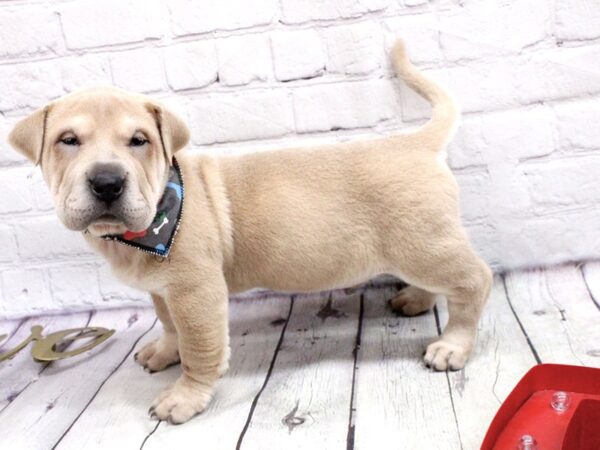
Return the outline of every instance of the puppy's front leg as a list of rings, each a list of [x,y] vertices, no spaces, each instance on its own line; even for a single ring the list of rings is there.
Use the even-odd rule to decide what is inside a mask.
[[[176,329],[166,304],[163,298],[155,294],[151,294],[157,316],[163,327],[163,335],[159,338],[145,345],[139,352],[134,355],[134,359],[148,371],[151,373],[163,370],[168,367],[179,362],[180,360],[178,348],[178,341]]]
[[[182,281],[169,286],[166,303],[177,332],[183,374],[173,385],[161,393],[150,408],[151,416],[174,424],[183,423],[206,408],[212,396],[214,384],[226,366],[229,354],[228,341],[228,320],[227,316],[228,302],[227,288],[220,266],[204,268],[201,273],[186,274],[185,278],[190,281]]]

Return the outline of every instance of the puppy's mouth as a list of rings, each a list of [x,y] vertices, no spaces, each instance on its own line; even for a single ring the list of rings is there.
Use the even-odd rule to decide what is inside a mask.
[[[123,220],[115,215],[115,214],[106,212],[100,215],[99,217],[92,221],[92,224],[104,224],[109,225],[122,224]]]
[[[127,211],[129,214],[122,211],[120,206],[116,205],[112,208],[103,208],[93,215],[87,228],[89,232],[93,235],[99,236],[113,234],[121,234],[128,230],[136,231],[146,229],[151,223],[149,211],[147,206],[138,208],[137,214],[132,214],[131,210]]]
[[[95,236],[99,236],[113,234],[122,234],[127,228],[124,223],[124,220],[112,212],[104,212],[97,216],[95,219],[91,220],[87,228],[90,233]]]

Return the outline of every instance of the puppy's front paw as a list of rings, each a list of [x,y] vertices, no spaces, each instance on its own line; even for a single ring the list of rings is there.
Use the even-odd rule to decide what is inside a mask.
[[[154,401],[149,411],[151,418],[161,420],[166,420],[172,424],[180,424],[185,422],[204,410],[210,401],[212,393],[212,388],[190,380],[186,379],[185,375],[172,386],[163,391]]]
[[[430,344],[427,348],[424,358],[425,365],[439,371],[450,370],[459,370],[463,368],[469,356],[470,352],[465,346],[458,345],[447,341],[442,338],[439,340]]]
[[[158,339],[145,345],[139,352],[134,355],[134,359],[148,371],[151,373],[163,370],[172,365],[180,362],[176,335],[169,335],[165,334]]]

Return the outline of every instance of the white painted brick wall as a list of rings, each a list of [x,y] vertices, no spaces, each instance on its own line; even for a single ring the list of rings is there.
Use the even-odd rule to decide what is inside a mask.
[[[174,45],[164,50],[165,58],[164,64],[169,85],[175,91],[198,88],[202,88],[216,81],[218,76],[218,66],[215,41],[209,40]],[[158,73],[162,73],[159,69]]]
[[[156,49],[137,49],[123,52],[119,52],[111,56],[110,63],[114,83],[128,90],[135,90],[145,93],[157,92],[166,89],[166,80],[164,67],[161,52]]]
[[[325,54],[322,41],[317,30],[312,30],[275,31],[272,35],[271,40],[275,76],[278,81],[288,81],[306,78],[314,78],[321,75],[324,71],[325,67]]]
[[[272,70],[272,61],[269,37],[265,34],[244,34],[246,35],[228,37],[217,41],[217,50],[219,82],[225,86],[238,86],[247,85],[254,81],[265,82],[271,78]]]
[[[64,229],[53,213],[52,202],[38,171],[7,146],[6,137],[14,123],[48,101],[84,86],[110,83],[157,96],[191,124],[193,148],[210,152],[239,152],[335,141],[386,134],[419,124],[431,114],[425,102],[393,78],[387,52],[397,35],[406,39],[412,59],[451,89],[464,111],[462,124],[449,148],[449,163],[462,187],[462,216],[478,252],[497,269],[600,257],[600,71],[600,4],[595,0],[222,0],[113,0],[27,1],[7,0],[0,3],[0,248],[0,316],[15,316],[30,312],[125,305],[148,300],[145,294],[123,287],[109,272],[107,265],[87,248],[81,237]]]
[[[159,38],[165,33],[167,28],[164,18],[167,12],[161,0],[77,0],[58,7],[64,38],[64,45],[69,49],[90,49],[112,45],[136,42]],[[35,8],[42,8],[46,7],[43,3]]]

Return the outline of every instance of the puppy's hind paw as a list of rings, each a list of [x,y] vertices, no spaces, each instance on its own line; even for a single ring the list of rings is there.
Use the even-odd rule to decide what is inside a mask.
[[[406,316],[415,316],[427,312],[435,305],[436,295],[413,286],[408,286],[399,292],[389,303],[392,309],[398,314]]]
[[[450,370],[454,371],[462,369],[465,365],[469,355],[469,352],[459,345],[453,344],[441,339],[428,345],[424,358],[425,365],[437,371],[441,371]]]

